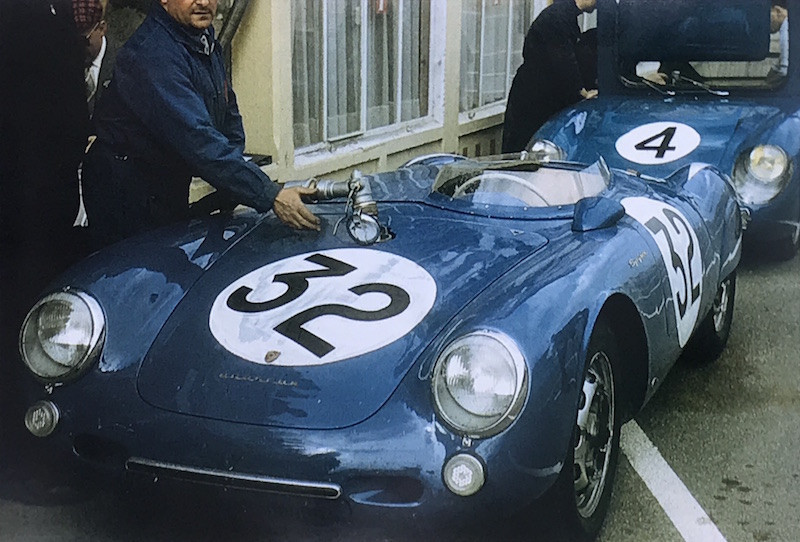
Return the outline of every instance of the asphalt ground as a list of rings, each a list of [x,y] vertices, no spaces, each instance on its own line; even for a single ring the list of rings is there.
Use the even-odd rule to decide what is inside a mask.
[[[624,445],[609,515],[600,538],[601,542],[678,542],[682,540],[764,542],[800,540],[800,370],[800,256],[789,262],[771,262],[748,254],[739,270],[733,328],[727,349],[715,363],[701,365],[680,359],[652,400],[623,431]],[[435,533],[418,523],[357,525],[334,519],[312,504],[284,506],[233,492],[159,484],[155,486],[88,489],[83,479],[73,477],[48,460],[46,448],[35,446],[20,428],[18,413],[0,402],[0,541],[141,541],[256,540],[272,541],[557,540],[557,531],[544,534],[532,527],[505,522],[467,530],[452,527]]]

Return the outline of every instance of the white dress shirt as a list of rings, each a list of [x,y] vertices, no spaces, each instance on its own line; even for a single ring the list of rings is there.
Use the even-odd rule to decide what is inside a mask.
[[[87,91],[87,102],[92,99],[92,98],[96,92],[99,76],[99,74],[103,58],[106,51],[106,39],[103,35],[102,40],[101,48],[98,54],[94,59],[91,64],[85,71],[85,76]]]

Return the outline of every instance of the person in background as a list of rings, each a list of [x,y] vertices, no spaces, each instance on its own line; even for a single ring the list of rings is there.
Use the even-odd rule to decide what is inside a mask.
[[[107,23],[104,17],[105,7],[100,0],[72,0],[73,10],[78,31],[85,39],[85,77],[87,92],[87,100],[90,116],[92,115],[96,101],[109,84],[116,54],[116,49],[107,37]]]
[[[518,69],[511,86],[507,102],[503,131],[502,152],[518,152],[524,149],[532,136],[545,121],[556,112],[585,98],[591,98],[597,95],[596,89],[587,90],[584,86],[584,81],[593,77],[581,73],[578,55],[586,57],[586,51],[579,52],[578,44],[581,34],[577,19],[579,14],[594,11],[597,0],[556,0],[543,10],[532,23],[525,38],[523,49],[523,63]]]
[[[70,0],[2,0],[0,7],[0,74],[0,125],[2,136],[0,148],[0,242],[2,246],[3,290],[19,302],[12,302],[4,296],[0,306],[4,316],[20,303],[27,305],[52,277],[77,259],[73,244],[73,225],[78,207],[78,166],[82,159],[89,131],[83,63],[84,52],[82,38],[75,28]]]
[[[13,399],[21,365],[17,352],[18,333],[24,316],[50,280],[82,255],[76,248],[73,225],[78,209],[78,166],[82,159],[89,131],[84,74],[84,40],[76,30],[70,0],[0,0],[0,140],[0,415],[17,426],[22,418]],[[7,433],[0,427],[0,444],[7,442]]]
[[[770,31],[772,34],[779,33],[780,50],[777,64],[771,69],[767,76],[768,81],[777,82],[788,74],[789,54],[788,10],[787,11],[786,0],[774,0],[772,4],[770,15]]]
[[[296,229],[319,230],[319,219],[306,208],[301,198],[313,194],[313,188],[283,189],[254,164],[243,159],[245,136],[235,94],[226,75],[221,47],[215,38],[212,22],[216,14],[217,0],[159,0],[152,3],[147,17],[118,53],[111,82],[96,106],[93,119],[97,138],[88,151],[83,168],[83,196],[94,247],[100,247],[151,228],[189,218],[189,186],[193,176],[201,177],[230,199],[263,212],[272,209],[281,221]]]

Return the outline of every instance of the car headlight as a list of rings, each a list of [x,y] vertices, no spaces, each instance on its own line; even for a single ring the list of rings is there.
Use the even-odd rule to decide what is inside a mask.
[[[446,424],[456,431],[472,437],[487,437],[498,433],[509,426],[521,409],[526,395],[527,383],[527,367],[518,346],[508,336],[490,331],[478,331],[461,337],[449,344],[439,356],[435,364],[432,381],[432,389],[437,411]]]
[[[528,153],[528,158],[543,162],[550,161],[561,161],[565,159],[566,155],[563,149],[548,140],[542,139],[533,139],[528,145],[524,151]]]
[[[781,192],[786,185],[791,175],[791,164],[787,154],[781,147],[774,145],[759,145],[744,152],[738,157],[733,174],[734,187],[743,203],[750,204],[763,204],[771,200]]]
[[[20,351],[24,362],[33,373],[42,379],[50,381],[61,381],[74,377],[95,360],[99,354],[105,331],[105,319],[101,308],[96,300],[87,294],[79,291],[65,291],[49,295],[40,300],[30,311],[26,317],[20,332]]]

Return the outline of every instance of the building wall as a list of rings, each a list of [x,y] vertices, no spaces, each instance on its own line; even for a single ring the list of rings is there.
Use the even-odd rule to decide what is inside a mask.
[[[432,116],[404,125],[401,129],[296,155],[293,140],[291,68],[292,38],[291,2],[284,0],[251,0],[249,9],[234,39],[232,76],[247,135],[247,153],[272,155],[273,163],[263,168],[274,180],[283,181],[315,177],[344,178],[355,168],[367,173],[396,168],[410,158],[432,152],[464,153],[470,156],[483,155],[500,152],[504,103],[485,107],[469,114],[459,113],[462,0],[431,0],[432,33],[431,88]],[[542,0],[542,7],[550,2]]]

